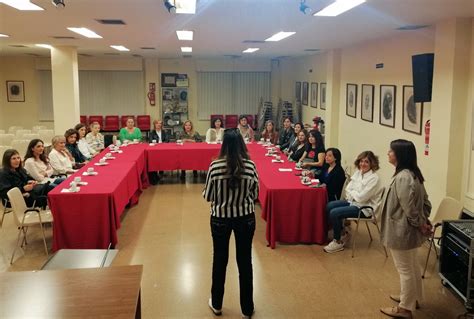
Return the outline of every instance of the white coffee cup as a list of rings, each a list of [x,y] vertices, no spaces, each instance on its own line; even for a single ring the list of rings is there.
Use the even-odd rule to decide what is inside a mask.
[[[264,142],[264,138],[260,138],[260,142]]]
[[[297,162],[296,165],[297,168],[301,168],[301,162]]]
[[[99,163],[103,163],[102,164],[106,162],[106,159],[105,158],[101,158],[99,161]]]
[[[152,143],[155,144],[156,144],[157,141],[156,140],[152,140]]]
[[[108,147],[112,150],[113,150],[115,146],[112,144],[111,143]]]
[[[119,147],[121,145],[121,141],[119,140],[117,140],[116,145],[117,146]]]
[[[138,139],[134,139],[133,141],[134,143],[138,143],[140,141]]]
[[[75,182],[71,182],[70,185],[70,190],[74,192],[78,191],[77,190],[77,184]]]
[[[275,156],[275,159],[278,161],[282,160],[281,159],[281,157],[282,156],[279,155]]]
[[[270,139],[268,137],[266,140],[266,143],[270,144]]]
[[[108,152],[110,153],[106,153],[106,156],[107,158],[112,157],[112,153]]]
[[[81,181],[81,177],[80,176],[76,176],[74,179],[75,184],[76,183],[80,183]]]
[[[94,172],[94,168],[93,167],[89,167],[87,170],[88,173],[93,173]]]
[[[182,144],[183,143],[182,140],[177,140],[177,142],[176,140],[177,144]]]

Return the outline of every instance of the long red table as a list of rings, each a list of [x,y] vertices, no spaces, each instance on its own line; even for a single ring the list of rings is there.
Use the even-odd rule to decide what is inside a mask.
[[[105,166],[94,165],[110,150],[105,150],[89,163],[48,194],[49,205],[54,218],[53,237],[53,250],[68,248],[72,249],[87,248],[103,249],[117,244],[117,231],[120,227],[120,217],[128,204],[136,204],[141,191],[148,186],[146,158],[144,152],[147,145],[139,144],[122,147],[123,153],[113,153],[114,159],[108,161],[109,165]],[[81,181],[89,183],[85,186],[81,186],[79,193],[61,193],[62,189],[68,188],[70,183],[76,176],[81,176]],[[83,174],[91,166],[99,174],[95,176],[84,176]]]

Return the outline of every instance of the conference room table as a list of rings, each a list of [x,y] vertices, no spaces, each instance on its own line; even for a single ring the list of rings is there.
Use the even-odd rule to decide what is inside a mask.
[[[53,234],[53,251],[61,249],[106,249],[110,245],[114,248],[118,241],[117,232],[121,225],[120,218],[127,205],[136,205],[142,190],[148,186],[147,170],[147,164],[144,150],[148,144],[135,144],[120,148],[123,153],[112,153],[115,159],[107,160],[108,165],[104,166],[95,165],[111,150],[107,148],[103,151],[82,168],[67,179],[48,194],[49,206],[52,212],[54,221]],[[62,189],[68,189],[71,182],[78,176],[81,177],[81,182],[87,182],[89,185],[81,186],[79,192],[71,193],[65,193]],[[92,166],[99,175],[87,176],[82,175]]]

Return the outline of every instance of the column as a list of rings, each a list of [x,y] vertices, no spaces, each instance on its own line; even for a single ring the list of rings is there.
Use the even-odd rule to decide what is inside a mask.
[[[330,50],[327,55],[326,90],[326,100],[325,123],[326,127],[325,134],[325,146],[335,146],[339,145],[339,116],[340,94],[341,63],[341,53],[340,49]]]
[[[69,46],[56,46],[51,49],[52,82],[53,92],[54,129],[56,134],[61,135],[68,129],[75,126],[80,120],[79,87],[78,67],[77,48]]]

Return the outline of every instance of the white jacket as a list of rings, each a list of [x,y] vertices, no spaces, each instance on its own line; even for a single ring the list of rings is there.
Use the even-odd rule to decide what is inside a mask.
[[[380,180],[377,174],[371,170],[364,174],[363,174],[357,169],[352,176],[350,181],[346,187],[346,199],[353,205],[360,207],[365,206],[369,206],[373,208],[375,212],[380,204],[381,200],[381,196],[383,188]],[[363,210],[364,215],[370,218],[371,214],[371,210]]]
[[[68,156],[64,154],[57,151],[53,148],[50,153],[49,156],[50,163],[52,167],[54,170],[54,174],[65,174],[69,172],[73,171],[73,167],[74,163],[70,160]]]
[[[96,152],[89,144],[84,137],[78,141],[78,147],[81,153],[85,156],[87,160],[89,160],[93,157],[92,156],[96,154]]]

